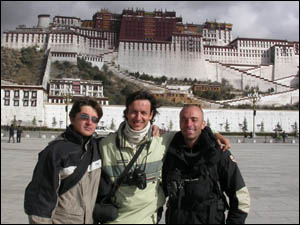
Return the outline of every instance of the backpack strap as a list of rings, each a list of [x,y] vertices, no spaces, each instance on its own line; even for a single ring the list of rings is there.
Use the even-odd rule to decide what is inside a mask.
[[[225,205],[225,208],[228,209],[229,209],[229,206],[223,191],[222,190],[219,179],[219,176],[217,170],[217,164],[212,165],[214,166],[208,166],[209,174],[210,177],[214,184],[214,187],[216,192],[218,196],[218,197],[222,199]]]
[[[79,164],[71,175],[61,181],[61,182],[58,193],[61,195],[68,191],[70,189],[78,183],[83,176],[87,169],[89,165],[92,160],[93,155],[92,152],[95,149],[92,149],[99,146],[99,141],[93,141],[93,138],[91,141],[93,145],[93,148],[88,149],[85,154],[83,159],[81,160]]]

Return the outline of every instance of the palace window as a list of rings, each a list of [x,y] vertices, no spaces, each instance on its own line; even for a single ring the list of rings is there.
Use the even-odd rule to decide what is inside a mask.
[[[10,104],[10,99],[5,99],[4,101],[4,105],[7,106],[11,105]]]
[[[37,91],[32,91],[32,98],[37,98]]]
[[[26,106],[24,107],[28,106],[28,100],[24,100],[23,102],[23,106]]]
[[[31,106],[34,107],[36,107],[36,100],[32,100],[31,102]]]
[[[10,97],[10,91],[9,90],[5,90],[5,97]]]
[[[24,98],[29,98],[29,91],[24,91]]]
[[[19,90],[15,90],[14,93],[14,97],[17,98],[19,97]]]
[[[19,106],[19,100],[14,100],[14,106]]]

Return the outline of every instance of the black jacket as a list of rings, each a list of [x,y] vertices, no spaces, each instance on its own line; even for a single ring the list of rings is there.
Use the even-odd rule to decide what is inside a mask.
[[[65,216],[67,218],[66,214],[75,210],[79,213],[85,209],[78,208],[87,198],[91,202],[84,206],[86,208],[90,207],[91,214],[96,198],[96,192],[98,188],[100,177],[100,168],[101,164],[99,152],[97,148],[96,140],[92,137],[84,137],[73,130],[71,126],[55,140],[49,143],[45,149],[39,153],[39,158],[34,170],[32,180],[27,187],[25,191],[24,206],[26,214],[33,215],[45,218],[50,218],[55,217],[52,212],[58,212],[58,209],[54,210],[57,207],[62,207],[60,200],[59,190],[62,179],[65,177],[71,176],[69,170],[78,166],[80,162],[88,151],[93,151],[87,172],[89,175],[85,179],[85,183],[77,184],[76,189],[72,188],[64,195],[69,202],[69,209],[64,208]],[[88,195],[84,199],[80,199],[83,194]],[[83,223],[85,220],[76,221],[72,221],[78,223]],[[93,215],[89,215],[91,221]],[[77,205],[73,205],[75,200]],[[94,193],[89,193],[89,191],[93,191]]]
[[[167,152],[163,168],[163,185],[166,196],[168,195],[167,184],[168,176],[177,171],[176,168],[180,171],[181,176],[188,175],[191,179],[198,178],[193,168],[196,168],[200,161],[203,160],[209,165],[216,165],[221,190],[225,192],[229,199],[229,211],[226,222],[231,224],[244,223],[249,209],[249,194],[239,169],[235,160],[230,151],[222,152],[217,143],[215,138],[210,129],[207,126],[202,132],[196,144],[194,145],[192,150],[188,148],[185,144],[183,135],[179,131],[175,136]],[[198,217],[193,215],[189,212],[181,214],[186,217],[184,221],[188,223],[196,223],[194,219]],[[191,199],[189,204],[197,200]],[[172,207],[169,203],[168,207]]]

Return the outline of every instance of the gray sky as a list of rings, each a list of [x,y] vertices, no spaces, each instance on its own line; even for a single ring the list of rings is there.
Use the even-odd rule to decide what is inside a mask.
[[[1,1],[1,33],[5,30],[13,30],[19,25],[23,24],[28,27],[37,26],[37,16],[40,14],[50,14],[52,23],[54,16],[72,16],[91,20],[94,13],[104,8],[114,13],[121,13],[123,9],[134,8],[132,9],[141,8],[147,11],[153,11],[157,9],[172,11],[176,11],[176,15],[183,17],[183,23],[203,24],[206,20],[211,21],[233,23],[233,37],[277,39],[292,41],[299,41],[299,1],[107,1],[17,1]]]

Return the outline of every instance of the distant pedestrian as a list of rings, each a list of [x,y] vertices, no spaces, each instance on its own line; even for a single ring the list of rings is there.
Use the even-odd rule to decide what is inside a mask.
[[[20,126],[18,126],[17,131],[17,143],[21,143],[22,129]]]
[[[284,130],[282,134],[283,143],[285,143],[285,142],[287,135]]]
[[[12,136],[13,142],[14,143],[15,143],[14,134],[14,126],[12,123],[9,129],[9,139],[8,143],[10,143],[10,140]]]

